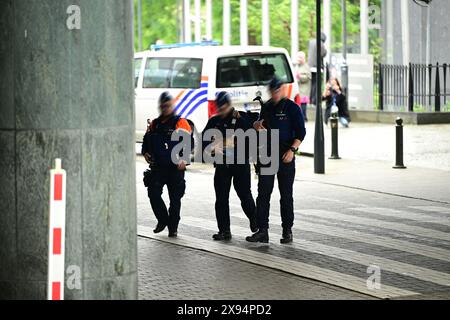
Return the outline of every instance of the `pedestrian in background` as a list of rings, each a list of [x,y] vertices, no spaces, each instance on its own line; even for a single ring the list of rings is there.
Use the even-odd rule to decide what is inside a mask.
[[[172,134],[176,131],[183,130],[190,134],[192,130],[188,121],[176,115],[174,110],[175,100],[168,92],[164,92],[159,99],[160,116],[150,123],[142,145],[142,154],[149,165],[150,163],[150,170],[146,171],[144,178],[144,183],[148,190],[148,194],[153,211],[158,222],[156,227],[153,233],[160,233],[168,227],[169,231],[169,237],[173,238],[177,236],[177,232],[180,219],[181,200],[185,193],[185,172],[187,164],[182,158],[182,154],[176,164],[172,162],[172,150],[179,143],[172,140]],[[164,186],[167,186],[170,202],[170,206],[168,210],[162,196]]]
[[[307,116],[307,107],[310,102],[311,84],[312,76],[309,64],[306,61],[306,56],[305,52],[301,51],[297,53],[297,61],[295,70],[297,79],[299,86],[300,101],[303,114],[305,121],[308,121]]]
[[[323,100],[327,101],[326,102],[325,121],[326,125],[332,113],[338,113],[339,120],[344,127],[348,127],[351,120],[350,115],[348,110],[348,106],[347,99],[343,92],[342,86],[337,78],[331,78],[326,85],[323,95]]]

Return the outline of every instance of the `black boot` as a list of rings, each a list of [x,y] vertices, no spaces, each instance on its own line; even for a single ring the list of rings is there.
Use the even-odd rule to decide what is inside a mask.
[[[250,218],[250,228],[252,233],[256,233],[259,229],[257,225],[257,223],[256,218],[252,218],[251,220]]]
[[[169,238],[177,238],[178,234],[177,235],[177,231],[170,231],[168,235]]]
[[[227,232],[220,232],[216,234],[213,235],[213,239],[216,241],[230,241],[232,239],[232,235],[230,231],[225,231]]]
[[[293,242],[293,237],[292,230],[288,229],[283,231],[282,239],[280,241],[281,244],[289,244]]]
[[[156,227],[153,232],[156,234],[160,233],[165,230],[165,229],[167,226],[167,225],[162,223],[158,223]]]
[[[253,235],[246,238],[246,241],[254,243],[268,243],[269,241],[268,229],[262,229],[260,228],[257,233],[253,234]]]

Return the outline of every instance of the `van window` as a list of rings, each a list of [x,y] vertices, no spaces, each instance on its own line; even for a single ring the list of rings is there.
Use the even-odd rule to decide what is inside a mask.
[[[178,58],[148,58],[146,63],[144,77],[143,88],[183,88],[196,89],[201,87],[201,78],[203,61],[200,59]]]
[[[284,83],[293,83],[293,78],[286,56],[283,54],[263,54],[259,55],[249,55],[221,58],[218,60],[217,81],[217,88],[242,87],[260,85],[267,85],[274,76],[276,76]]]
[[[138,58],[136,59],[135,60],[135,88],[137,88],[139,78],[142,62],[142,58]]]

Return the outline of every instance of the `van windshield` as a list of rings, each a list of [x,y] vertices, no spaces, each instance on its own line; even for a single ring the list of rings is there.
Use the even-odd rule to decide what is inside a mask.
[[[179,58],[148,58],[146,63],[144,75],[143,86],[145,88],[182,88],[193,89],[200,88],[201,84],[202,67],[203,63],[202,59]]]
[[[287,60],[285,54],[260,54],[258,55],[250,55],[221,58],[218,60],[217,81],[217,88],[242,87],[260,85],[267,85],[275,76],[285,83],[293,83],[293,77]]]

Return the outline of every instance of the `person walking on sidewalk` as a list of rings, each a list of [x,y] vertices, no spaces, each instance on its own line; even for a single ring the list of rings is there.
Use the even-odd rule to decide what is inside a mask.
[[[171,155],[173,149],[178,142],[172,140],[172,135],[175,131],[184,130],[191,135],[191,128],[187,120],[181,118],[174,113],[174,99],[168,92],[164,92],[159,98],[160,117],[151,122],[145,136],[142,147],[142,153],[147,161],[150,165],[150,170],[145,173],[144,179],[144,183],[148,190],[148,194],[152,208],[158,222],[156,227],[153,233],[161,233],[168,226],[169,233],[169,237],[177,237],[177,232],[180,219],[181,200],[185,193],[185,172],[187,164],[184,160],[177,160],[177,163],[173,163]],[[170,202],[170,206],[168,210],[162,198],[163,187],[167,186]]]
[[[307,107],[310,102],[311,83],[312,77],[311,70],[309,65],[306,61],[306,56],[305,52],[301,51],[297,53],[297,62],[295,70],[296,72],[296,76],[299,86],[300,101],[303,114],[305,121],[308,121],[307,116]]]
[[[283,244],[287,244],[293,241],[292,229],[294,221],[294,211],[293,188],[296,170],[295,161],[295,155],[306,135],[305,123],[300,107],[286,97],[286,92],[282,83],[279,79],[275,78],[270,82],[269,89],[272,98],[265,104],[261,113],[260,120],[254,123],[254,128],[259,131],[264,130],[271,132],[274,130],[279,130],[279,154],[272,156],[279,156],[280,164],[276,175],[278,179],[278,186],[281,196],[280,205],[283,233],[280,242]],[[264,175],[259,171],[257,207],[257,219],[259,231],[245,239],[249,242],[269,243],[269,238],[268,232],[269,226],[270,201],[274,186],[275,174],[271,175]]]
[[[229,197],[232,182],[235,190],[240,199],[242,208],[250,223],[250,228],[252,232],[257,232],[256,217],[256,207],[254,199],[251,192],[251,172],[248,154],[245,155],[245,163],[237,163],[237,148],[234,135],[230,135],[229,129],[234,131],[242,128],[243,132],[254,129],[245,112],[239,112],[232,107],[231,99],[228,93],[224,92],[220,92],[215,101],[218,114],[209,120],[204,130],[203,135],[210,129],[220,130],[223,140],[218,141],[214,141],[214,151],[216,156],[223,155],[224,160],[222,164],[215,164],[214,186],[216,195],[215,211],[219,232],[213,235],[213,239],[217,241],[228,241],[232,239],[230,224],[230,218]],[[204,149],[212,141],[204,141]]]

